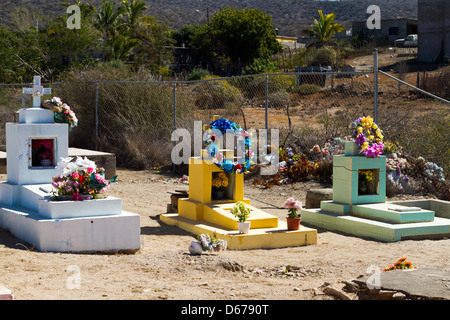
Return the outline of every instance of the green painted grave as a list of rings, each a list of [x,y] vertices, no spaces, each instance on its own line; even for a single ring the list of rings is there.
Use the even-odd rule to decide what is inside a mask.
[[[345,142],[345,155],[333,155],[333,197],[331,201],[322,201],[320,207],[316,209],[302,209],[301,214],[303,222],[322,228],[387,242],[399,241],[405,239],[450,236],[450,219],[435,216],[435,212],[431,210],[386,202],[386,156],[371,158],[359,154],[358,146],[353,142]]]

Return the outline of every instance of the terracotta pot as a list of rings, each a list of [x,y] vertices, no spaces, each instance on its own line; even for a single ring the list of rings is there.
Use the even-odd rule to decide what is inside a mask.
[[[288,230],[299,230],[301,219],[300,217],[296,218],[291,218],[287,217],[287,226]]]

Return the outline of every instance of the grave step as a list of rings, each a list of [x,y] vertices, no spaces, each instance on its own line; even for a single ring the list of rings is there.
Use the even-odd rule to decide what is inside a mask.
[[[413,223],[418,222],[433,221],[434,217],[434,212],[430,210],[424,210],[420,208],[416,208],[386,203],[379,203],[375,204],[365,204],[352,206],[352,214],[372,219],[396,223]]]
[[[410,238],[423,238],[446,237],[450,236],[450,219],[435,217],[433,221],[429,221],[408,223],[395,223],[365,218],[356,216],[349,214],[339,214],[321,210],[322,209],[303,209],[301,212],[303,222],[318,227],[334,231],[338,231],[357,236],[365,237],[385,242],[392,242]]]
[[[233,230],[237,230],[237,223],[238,219],[232,215],[230,211],[233,206],[235,202],[230,203],[214,204],[209,204],[205,205],[204,214],[204,220]],[[253,206],[246,204],[246,206],[251,210],[250,217],[246,220],[251,222],[251,229],[266,228],[278,228],[278,218],[259,209]]]
[[[176,226],[195,235],[204,234],[214,235],[218,239],[223,239],[227,241],[228,249],[234,250],[278,248],[317,244],[317,230],[306,227],[301,225],[299,230],[292,231],[287,229],[287,225],[285,221],[278,221],[278,227],[272,228],[251,228],[247,234],[241,234],[236,230],[223,227],[206,221],[195,221],[182,217],[175,213],[170,213],[166,214],[161,214],[160,218],[163,223]]]
[[[390,203],[383,203],[367,204],[353,205],[343,204],[331,201],[321,201],[321,210],[339,214],[349,214],[375,220],[384,221],[395,223],[408,223],[428,221],[433,221],[435,214],[433,210],[426,210],[418,207],[414,208]]]

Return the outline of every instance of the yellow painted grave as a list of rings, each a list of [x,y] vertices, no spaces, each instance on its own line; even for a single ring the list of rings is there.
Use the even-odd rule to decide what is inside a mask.
[[[189,198],[178,199],[178,213],[161,214],[161,221],[169,225],[174,225],[194,234],[208,234],[218,239],[223,239],[227,241],[229,249],[277,248],[282,247],[308,245],[317,243],[317,230],[301,226],[299,230],[292,231],[287,229],[286,222],[251,205],[249,199],[244,198],[244,175],[240,173],[226,173],[222,170],[210,160],[205,160],[204,154],[206,150],[202,150],[202,156],[189,158]],[[238,219],[231,214],[230,209],[237,201],[243,201],[250,208],[251,212],[247,221],[251,222],[250,232],[246,234],[239,234],[237,226]],[[220,173],[225,173],[228,179],[228,185],[225,189],[223,198],[218,200],[214,198],[212,183],[214,177]],[[233,151],[221,150],[228,157]],[[214,120],[219,119],[215,116]],[[207,125],[204,130],[208,129]]]

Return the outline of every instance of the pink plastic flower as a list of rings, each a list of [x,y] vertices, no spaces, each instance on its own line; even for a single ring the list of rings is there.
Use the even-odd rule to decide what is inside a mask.
[[[292,209],[290,208],[302,209],[302,203],[300,201],[296,200],[292,197],[291,197],[287,199],[284,205],[284,208]]]

